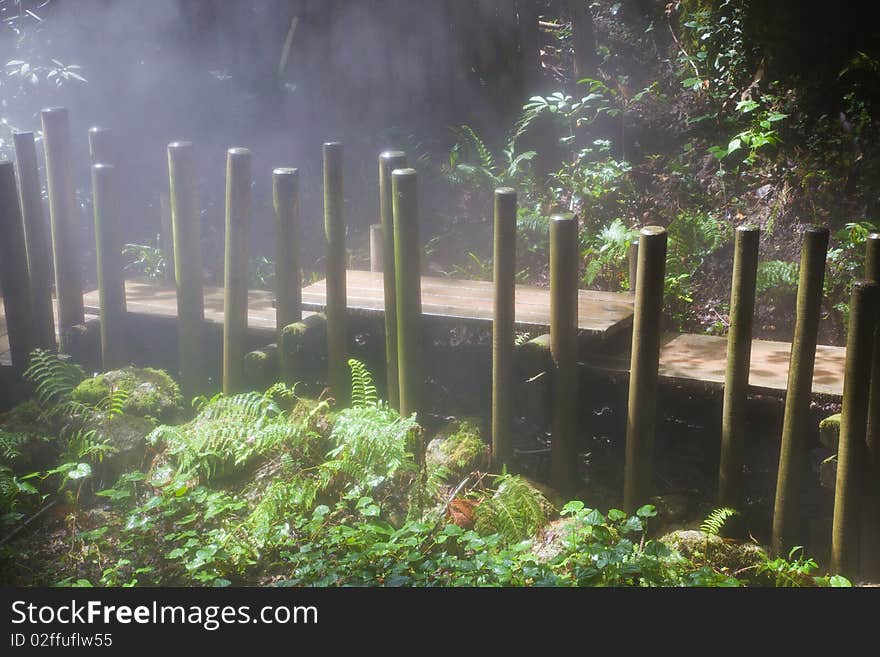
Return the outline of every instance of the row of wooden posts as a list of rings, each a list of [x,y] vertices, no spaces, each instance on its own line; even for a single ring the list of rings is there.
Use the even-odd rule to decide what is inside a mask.
[[[880,236],[868,238],[866,280],[853,283],[832,539],[833,569],[851,573],[858,559],[860,505],[877,481],[880,422],[880,382],[880,348],[875,348],[880,300]],[[406,167],[405,153],[391,150],[378,156],[379,226],[374,232],[375,250],[381,244],[384,277],[386,362],[389,403],[405,415],[422,411],[421,271],[416,170]],[[56,346],[52,316],[50,248],[45,235],[33,133],[17,133],[14,138],[19,178],[18,190],[11,162],[0,163],[0,229],[3,235],[0,265],[13,365],[22,366],[31,348]],[[632,511],[652,494],[652,472],[667,236],[663,227],[649,226],[640,230],[637,263],[630,266],[635,292],[626,440],[624,509]],[[804,232],[794,340],[792,345],[774,511],[772,548],[779,554],[791,543],[797,525],[799,478],[807,451],[813,371],[828,241],[828,229],[812,227]],[[577,491],[578,413],[578,219],[563,213],[550,220],[550,269],[552,388],[551,480],[555,487],[569,493]],[[204,376],[204,309],[197,181],[193,143],[176,141],[167,146],[179,339],[179,370],[181,387],[188,396],[202,389]],[[727,367],[723,401],[718,497],[720,504],[739,507],[743,501],[743,462],[759,236],[758,228],[747,226],[736,230]],[[124,364],[125,298],[121,258],[119,176],[124,164],[108,129],[89,130],[103,365],[107,370]],[[495,190],[494,221],[494,310],[492,352],[492,453],[495,466],[513,466],[512,434],[515,339],[515,270],[517,197],[514,189]],[[84,320],[68,117],[62,107],[42,111],[60,337]],[[247,270],[252,156],[246,148],[231,148],[227,154],[224,330],[222,386],[226,393],[242,390],[248,310]],[[339,404],[348,402],[346,262],[342,144],[333,141],[323,146],[324,213],[326,272],[327,384]],[[301,319],[299,170],[287,167],[273,171],[276,242],[276,309],[279,344],[283,328]]]

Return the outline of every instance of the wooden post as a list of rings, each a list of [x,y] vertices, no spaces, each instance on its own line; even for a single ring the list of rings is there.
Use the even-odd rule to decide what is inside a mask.
[[[406,155],[400,151],[386,151],[379,155],[379,174],[380,220],[382,226],[383,246],[383,266],[385,325],[385,343],[386,375],[388,403],[392,408],[399,409],[398,343],[397,338],[397,318],[395,264],[395,240],[393,210],[392,181],[391,172],[396,169],[406,168]]]
[[[52,256],[42,204],[42,196],[38,170],[36,150],[33,132],[14,132],[13,137],[17,164],[20,202],[23,220],[27,255],[27,263],[30,280],[31,302],[33,321],[33,346],[53,350],[57,348],[52,296]]]
[[[276,240],[276,270],[275,274],[276,312],[276,328],[278,344],[280,345],[281,333],[285,326],[302,320],[302,288],[300,258],[300,217],[299,172],[297,168],[276,168],[273,172],[273,199],[275,214]]]
[[[348,404],[350,392],[350,373],[347,360],[347,332],[346,247],[343,186],[343,145],[337,141],[323,144],[324,212],[326,256],[326,308],[328,351],[328,372],[327,383],[338,407],[343,407]]]
[[[223,359],[223,393],[230,394],[242,392],[245,384],[244,365],[248,320],[248,243],[251,206],[251,154],[247,148],[232,148],[227,151],[226,192],[224,304]]]
[[[383,249],[382,224],[372,224],[369,228],[370,262],[370,272],[382,272],[384,268],[384,256]]]
[[[667,235],[665,228],[647,225],[640,233],[634,312],[629,389],[624,482],[624,510],[631,513],[640,505],[646,503],[652,491],[653,470],[652,466],[656,416],[657,386],[666,259]]]
[[[92,126],[88,131],[88,139],[90,156],[92,164],[101,163],[118,165],[112,130],[97,126]]]
[[[872,367],[866,437],[865,469],[863,482],[864,496],[862,504],[861,535],[861,568],[863,576],[873,581],[880,578],[880,323],[875,329],[872,357]],[[871,233],[866,240],[866,255],[865,278],[870,281],[880,283],[880,234]]]
[[[871,389],[866,437],[868,462],[871,468],[876,468],[880,474],[880,329],[875,334],[874,348],[872,354],[872,364]],[[866,240],[866,253],[865,280],[880,283],[880,234],[871,233]],[[878,522],[880,522],[880,509],[878,509]]]
[[[397,313],[397,341],[400,414],[406,416],[423,411],[422,389],[424,381],[422,365],[421,304],[421,275],[417,188],[417,173],[413,168],[392,170],[393,225],[395,252],[395,293]]]
[[[631,242],[628,254],[628,263],[629,267],[628,274],[629,276],[628,281],[630,293],[635,294],[636,283],[638,262],[638,256],[639,242],[637,238]]]
[[[846,360],[841,421],[838,448],[838,461],[835,491],[831,554],[831,571],[851,577],[858,575],[859,565],[860,519],[862,495],[862,481],[866,457],[865,434],[868,415],[868,404],[874,336],[880,305],[880,283],[856,280],[852,289],[846,351]]]
[[[160,246],[166,265],[165,278],[171,284],[175,283],[173,235],[171,206],[169,195],[163,192],[159,196],[160,228],[159,238]]]
[[[118,184],[114,164],[96,163],[91,168],[96,246],[97,272],[100,312],[100,328],[102,363],[104,371],[117,369],[125,365],[125,302],[121,254],[121,241],[119,237],[120,220],[118,200]]]
[[[809,430],[811,398],[816,346],[822,299],[826,256],[829,234],[827,228],[811,227],[804,232],[801,256],[795,328],[791,351],[774,509],[771,549],[776,556],[787,556],[785,549],[793,545],[798,527],[797,505],[799,496],[800,472],[803,465],[806,448],[805,439]]]
[[[577,334],[579,261],[578,256],[578,219],[570,213],[551,217],[550,230],[550,292],[551,316],[550,325],[552,368],[552,432],[551,455],[551,482],[554,487],[565,494],[574,493],[577,486],[577,418],[578,396]]]
[[[41,115],[44,140],[47,185],[49,200],[59,326],[61,338],[61,348],[65,349],[66,335],[70,328],[84,322],[83,296],[79,258],[78,213],[75,201],[71,156],[69,121],[66,107],[43,109]]]
[[[169,194],[173,231],[175,276],[177,296],[178,333],[180,382],[183,394],[189,397],[196,395],[203,387],[202,382],[204,375],[204,305],[202,259],[200,235],[200,211],[197,191],[194,148],[191,142],[173,142],[167,146],[169,174]]]
[[[513,188],[500,188],[495,190],[494,217],[494,304],[492,338],[492,460],[496,468],[506,465],[510,468],[513,464],[513,451],[511,431],[513,414],[513,365],[515,342],[515,286],[517,195]]]
[[[1,161],[0,166],[0,237],[0,284],[2,288],[7,330],[13,368],[20,370],[25,369],[33,344],[33,322],[31,308],[31,297],[24,229],[20,208],[13,161]]]
[[[718,505],[739,508],[742,500],[742,463],[743,444],[746,439],[746,410],[748,393],[755,295],[759,248],[760,230],[754,226],[741,226],[736,229],[730,308],[730,326],[728,336],[726,371],[723,398],[721,448],[719,472]]]

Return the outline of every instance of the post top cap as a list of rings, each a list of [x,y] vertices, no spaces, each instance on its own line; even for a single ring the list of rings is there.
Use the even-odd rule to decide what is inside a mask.
[[[341,141],[327,141],[329,142],[324,142],[323,146],[325,149],[342,148],[343,144]]]
[[[185,141],[175,141],[168,144],[168,149],[188,149],[193,147],[193,142],[183,140]]]
[[[760,233],[760,227],[754,224],[742,224],[744,225],[737,226],[735,230],[739,233]]]
[[[815,224],[811,224],[804,228],[804,234],[828,234],[829,230],[827,226]]]
[[[417,171],[413,168],[408,167],[404,168],[395,169],[391,172],[393,177],[402,177],[417,176]]]
[[[874,241],[875,240],[880,240],[880,233],[873,232],[868,235],[866,239]]]
[[[250,149],[243,147],[230,147],[227,152],[229,156],[235,157],[239,157],[250,156]]]
[[[50,107],[44,108],[40,111],[42,115],[46,115],[67,113],[67,108],[63,106],[54,106]]]
[[[640,235],[644,237],[649,238],[655,236],[665,235],[667,231],[664,227],[655,225],[644,226],[640,231]]]
[[[110,128],[105,127],[97,125],[90,127],[88,130],[89,133],[93,133],[110,132]]]
[[[293,176],[298,175],[299,169],[295,167],[280,167],[273,169],[273,175],[278,176]]]
[[[102,170],[112,170],[115,168],[113,164],[109,163],[101,162],[97,162],[91,166],[91,169],[95,171]]]
[[[563,222],[572,221],[576,220],[576,215],[573,213],[558,213],[551,216],[551,222]]]
[[[505,186],[506,187],[500,187],[495,189],[495,195],[506,196],[510,195],[515,196],[517,193],[514,188]]]
[[[406,157],[405,152],[400,150],[386,150],[381,152],[379,156],[381,159],[386,160],[402,158]]]

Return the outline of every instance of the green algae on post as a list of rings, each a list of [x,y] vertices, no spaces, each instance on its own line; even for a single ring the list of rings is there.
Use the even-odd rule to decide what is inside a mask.
[[[859,568],[860,518],[866,458],[865,432],[867,427],[869,389],[872,364],[870,356],[873,349],[874,336],[880,307],[880,283],[856,280],[852,289],[846,351],[845,376],[838,448],[838,462],[835,489],[831,553],[831,570],[851,578],[857,576]]]
[[[501,188],[494,190],[494,305],[492,331],[492,459],[494,467],[513,466],[513,450],[511,433],[513,414],[513,365],[515,342],[515,293],[517,194],[513,188]]]
[[[172,142],[167,146],[170,191],[169,195],[172,224],[174,262],[177,299],[179,365],[181,389],[188,398],[194,396],[203,388],[204,368],[204,305],[202,260],[200,236],[200,210],[196,184],[195,155],[192,142]]]
[[[422,359],[421,294],[421,275],[418,202],[417,195],[417,172],[410,168],[392,170],[393,224],[394,232],[397,321],[397,341],[400,414],[406,416],[423,411],[423,387],[424,379]]]
[[[0,165],[0,237],[0,287],[2,287],[6,324],[13,368],[20,371],[26,367],[29,354],[33,345],[33,324],[31,308],[31,298],[24,228],[20,209],[13,161],[2,161]]]
[[[795,327],[790,359],[772,527],[771,550],[775,556],[787,556],[787,551],[797,540],[799,517],[798,509],[800,474],[806,454],[806,437],[809,431],[811,398],[819,320],[820,318],[829,232],[827,228],[811,227],[804,232],[801,256]]]
[[[51,350],[56,350],[56,338],[52,296],[52,257],[43,210],[41,187],[39,178],[36,149],[33,132],[14,132],[13,139],[17,165],[20,203],[24,227],[28,269],[30,281],[31,303],[33,322],[33,346]]]
[[[97,278],[99,293],[101,352],[102,363],[104,371],[117,369],[125,364],[125,296],[121,256],[120,221],[118,191],[118,181],[114,164],[98,163],[91,167],[97,267]]]
[[[224,294],[223,362],[223,393],[230,394],[242,392],[245,386],[244,371],[248,318],[248,244],[251,208],[251,154],[247,148],[231,148],[227,151],[226,192]]]
[[[744,443],[746,439],[746,417],[751,351],[760,232],[756,226],[741,226],[736,229],[730,307],[730,314],[725,381],[723,395],[721,449],[719,469],[718,506],[741,508],[742,496],[742,476]]]
[[[650,498],[653,484],[653,455],[656,419],[657,389],[667,243],[667,232],[663,227],[647,226],[640,231],[636,280],[628,402],[628,414],[624,479],[624,510],[631,513]]]
[[[578,371],[577,356],[579,255],[578,250],[578,220],[572,213],[553,216],[550,223],[550,326],[552,371],[551,484],[560,491],[571,495],[577,487],[577,444]]]
[[[301,231],[300,224],[299,170],[285,167],[273,170],[273,202],[275,214],[276,246],[275,294],[276,298],[276,332],[279,342],[284,327],[302,319],[302,288],[300,258]]]
[[[385,151],[379,155],[379,212],[382,229],[383,272],[386,378],[388,403],[392,408],[399,409],[399,387],[397,341],[397,317],[395,267],[395,247],[391,172],[396,169],[406,168],[406,155],[401,151]]]

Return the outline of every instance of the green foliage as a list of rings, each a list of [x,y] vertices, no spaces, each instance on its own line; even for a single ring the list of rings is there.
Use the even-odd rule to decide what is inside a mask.
[[[352,373],[351,388],[352,392],[351,397],[353,407],[376,407],[378,404],[378,393],[373,380],[372,376],[363,363],[355,359],[349,359],[348,363]]]
[[[588,238],[585,253],[589,258],[584,277],[584,282],[587,286],[591,286],[600,278],[612,285],[612,280],[616,283],[615,287],[622,284],[624,278],[627,278],[627,287],[632,288],[635,282],[628,281],[628,259],[630,246],[638,237],[638,231],[628,227],[621,219],[616,219],[600,230],[593,239]]]
[[[520,541],[533,535],[547,523],[552,506],[542,494],[521,477],[513,475],[502,475],[496,478],[494,494],[481,500],[475,510],[475,530],[482,535],[498,534],[503,541],[510,542]]]
[[[728,228],[709,213],[680,213],[668,226],[667,262],[665,284],[665,309],[678,327],[684,326],[690,316],[689,305],[693,302],[692,279],[707,257],[717,250],[728,236]]]
[[[125,264],[125,269],[134,272],[150,281],[162,281],[166,279],[169,265],[166,261],[163,251],[158,245],[161,237],[157,235],[153,244],[137,244],[129,243],[124,245],[122,252],[130,260]]]
[[[56,353],[41,349],[31,351],[29,364],[23,375],[25,379],[35,384],[35,394],[40,405],[46,407],[67,400],[74,389],[86,376],[82,368],[78,365]]]
[[[767,295],[774,298],[784,295],[792,294],[796,291],[798,283],[799,267],[798,263],[779,260],[760,261],[757,268],[756,289],[756,294],[760,297]]]
[[[804,555],[802,545],[791,548],[787,559],[782,557],[774,558],[766,557],[764,561],[759,564],[756,572],[758,576],[766,577],[775,587],[793,587],[816,586],[845,587],[851,586],[850,581],[839,575],[835,575],[828,577],[818,577],[813,574],[819,567],[815,560]]]
[[[710,536],[718,536],[727,520],[739,513],[736,510],[728,507],[715,508],[700,525],[700,530]]]

